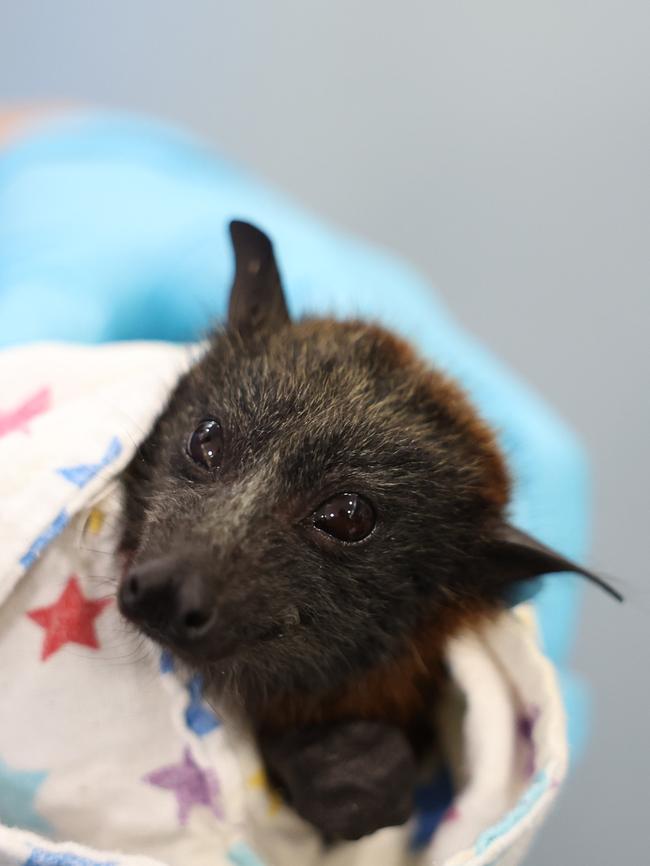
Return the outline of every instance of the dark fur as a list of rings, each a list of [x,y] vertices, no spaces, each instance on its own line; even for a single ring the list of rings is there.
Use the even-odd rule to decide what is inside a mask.
[[[162,631],[140,626],[204,676],[209,689],[244,715],[256,731],[270,769],[294,806],[327,835],[353,838],[407,817],[415,768],[411,743],[443,675],[442,646],[452,632],[498,611],[508,583],[553,568],[510,556],[510,541],[502,538],[510,481],[492,435],[454,383],[424,365],[404,343],[381,328],[358,322],[288,321],[271,248],[242,228],[231,323],[214,335],[202,360],[182,378],[153,430],[124,476],[126,495],[123,549],[132,568],[172,555],[177,574],[198,573],[218,623],[203,640],[188,647]],[[338,492],[362,493],[375,505],[377,526],[367,540],[345,546],[313,527],[310,517],[319,505]],[[205,416],[220,419],[225,435],[224,460],[216,472],[198,467],[186,454],[187,438]],[[364,743],[359,723],[367,724],[367,779],[356,762],[353,775],[337,786],[332,754],[346,764]],[[245,328],[248,297],[271,292],[272,322],[254,308],[255,328]],[[387,731],[385,745],[394,760],[377,765],[377,731]],[[255,259],[248,285],[245,263],[259,252],[263,267]]]

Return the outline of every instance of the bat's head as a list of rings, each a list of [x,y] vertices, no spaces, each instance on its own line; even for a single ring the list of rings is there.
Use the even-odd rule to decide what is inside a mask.
[[[124,547],[130,561],[119,588],[120,610],[141,630],[247,702],[280,692],[325,690],[398,654],[423,621],[444,623],[447,612],[494,608],[513,582],[546,572],[577,568],[504,523],[510,483],[494,437],[456,386],[423,364],[407,345],[384,329],[356,322],[290,321],[271,244],[262,232],[242,222],[230,226],[237,263],[227,325],[214,336],[201,360],[181,379],[167,406],[127,472]]]

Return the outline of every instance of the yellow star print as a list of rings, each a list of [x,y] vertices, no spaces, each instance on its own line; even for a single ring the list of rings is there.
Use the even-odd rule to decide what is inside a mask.
[[[272,816],[276,814],[280,809],[282,805],[282,799],[279,793],[269,785],[268,779],[263,768],[260,768],[248,778],[247,782],[250,787],[254,789],[261,790],[266,793],[268,804],[268,814]]]

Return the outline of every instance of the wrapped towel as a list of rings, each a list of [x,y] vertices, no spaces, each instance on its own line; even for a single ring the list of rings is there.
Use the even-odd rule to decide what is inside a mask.
[[[532,608],[521,604],[478,633],[461,635],[449,644],[448,661],[454,687],[438,712],[446,762],[423,791],[411,822],[356,841],[324,848],[317,833],[269,789],[250,733],[203,700],[200,680],[176,669],[173,660],[122,622],[113,599],[119,568],[114,556],[122,496],[115,476],[127,465],[196,349],[155,343],[124,343],[95,347],[39,345],[8,350],[0,355],[0,475],[3,493],[0,520],[0,674],[4,711],[0,718],[0,861],[8,866],[152,866],[261,866],[383,866],[518,863],[555,795],[566,771],[565,718],[553,669],[539,649]]]

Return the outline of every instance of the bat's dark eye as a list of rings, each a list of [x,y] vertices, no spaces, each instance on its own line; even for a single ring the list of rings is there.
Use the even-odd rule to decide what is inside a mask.
[[[215,419],[204,419],[189,437],[187,444],[187,452],[194,461],[205,468],[212,469],[217,468],[221,463],[223,452],[223,433],[220,423]]]
[[[367,537],[373,530],[376,520],[374,509],[368,500],[356,493],[343,493],[335,496],[323,504],[313,513],[313,525],[318,529],[341,541],[350,543],[360,541]]]

